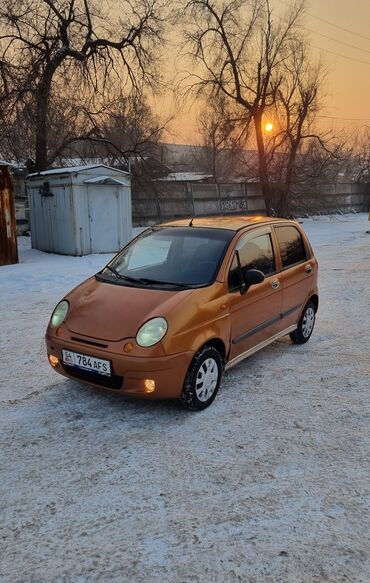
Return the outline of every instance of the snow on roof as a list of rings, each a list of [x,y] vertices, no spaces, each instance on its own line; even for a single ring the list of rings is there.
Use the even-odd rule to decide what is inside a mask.
[[[15,168],[19,168],[20,167],[17,163],[9,161],[1,160],[0,161],[0,165],[2,166],[6,166]]]
[[[124,171],[114,168],[108,166],[103,164],[92,164],[88,165],[73,166],[69,167],[56,168],[49,170],[30,174],[29,177],[43,176],[59,174],[73,173],[84,172],[93,169],[100,168],[104,168],[127,175],[128,173]]]
[[[164,177],[156,179],[162,181],[199,181],[207,179],[213,178],[213,175],[200,172],[173,172]]]
[[[111,176],[103,175],[105,176],[98,176],[84,180],[84,184],[108,184],[113,185],[115,184],[124,185],[125,183]]]

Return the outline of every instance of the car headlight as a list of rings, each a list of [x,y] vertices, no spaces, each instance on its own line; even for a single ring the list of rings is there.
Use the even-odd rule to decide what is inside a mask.
[[[69,309],[69,305],[68,301],[64,300],[62,300],[56,307],[53,312],[51,317],[50,324],[51,326],[55,328],[61,325],[65,318],[67,314]]]
[[[146,322],[139,330],[136,336],[136,341],[139,346],[144,347],[150,347],[154,345],[160,341],[165,335],[167,331],[168,327],[167,321],[161,317],[156,317]]]

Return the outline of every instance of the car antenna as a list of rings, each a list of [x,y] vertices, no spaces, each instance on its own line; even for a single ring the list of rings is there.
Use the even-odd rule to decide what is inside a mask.
[[[193,224],[194,217],[192,217],[190,221],[188,226],[190,227],[194,225]]]

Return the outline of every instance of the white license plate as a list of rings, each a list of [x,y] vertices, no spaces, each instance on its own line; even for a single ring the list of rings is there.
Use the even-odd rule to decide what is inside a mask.
[[[78,353],[63,349],[62,351],[63,361],[64,364],[81,369],[97,373],[106,376],[111,376],[111,366],[110,361]]]

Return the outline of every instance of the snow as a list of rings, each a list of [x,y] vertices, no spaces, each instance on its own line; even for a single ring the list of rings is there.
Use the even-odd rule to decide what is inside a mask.
[[[112,170],[112,168],[106,165],[102,164],[84,164],[86,165],[74,166],[68,166],[60,168],[55,168],[50,170],[39,172],[33,173],[28,175],[28,178],[32,177],[53,175],[58,174],[65,174],[72,173],[85,172],[88,170],[99,168],[104,168]],[[124,171],[114,168],[115,171],[127,175],[128,173]]]
[[[213,178],[213,175],[200,172],[172,172],[166,176],[156,179],[162,181],[183,181],[198,182],[206,179]]]
[[[101,268],[111,256],[63,257],[31,250],[28,238],[20,238],[20,265],[0,267],[0,425],[1,429],[0,478],[0,583],[182,582],[329,583],[370,581],[369,500],[369,427],[370,233],[366,214],[303,220],[320,264],[320,309],[314,334],[308,344],[297,347],[284,338],[225,373],[220,393],[211,407],[198,415],[183,411],[173,402],[142,402],[104,393],[56,375],[46,362],[43,335],[54,304],[72,287]]]

